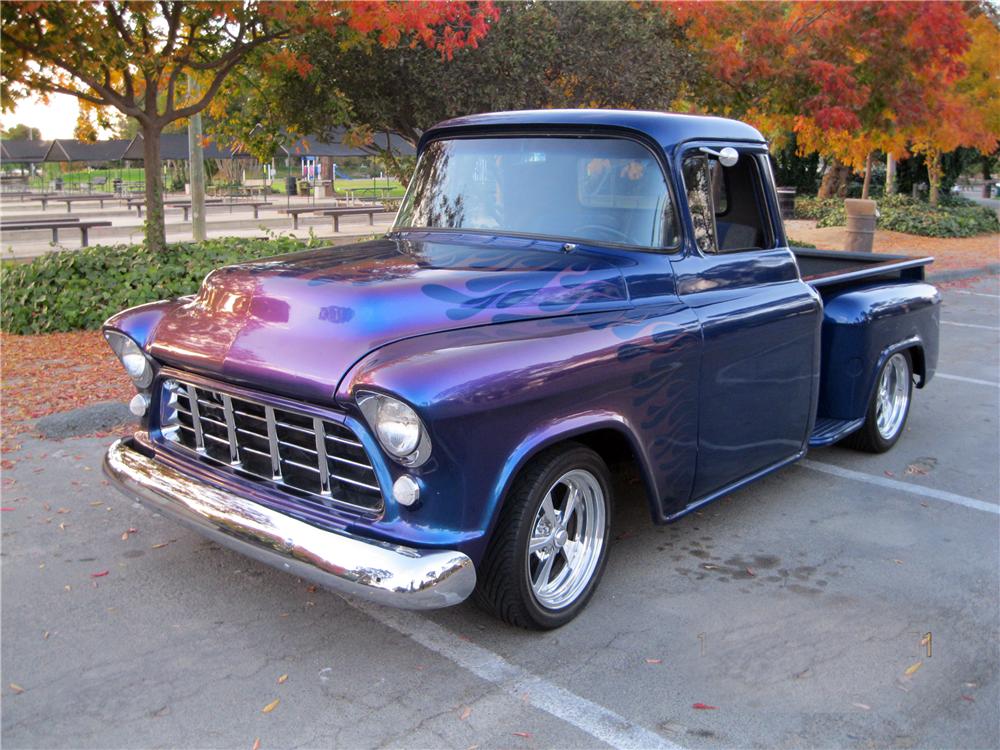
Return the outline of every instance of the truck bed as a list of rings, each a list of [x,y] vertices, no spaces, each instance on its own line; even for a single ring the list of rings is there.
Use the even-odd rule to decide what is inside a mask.
[[[860,280],[871,279],[923,280],[925,267],[934,261],[932,256],[921,257],[824,250],[792,247],[792,250],[796,258],[803,281],[815,287],[831,286]]]

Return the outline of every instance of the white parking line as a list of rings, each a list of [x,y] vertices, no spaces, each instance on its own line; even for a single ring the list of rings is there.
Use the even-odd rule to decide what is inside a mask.
[[[1000,294],[985,293],[969,291],[965,290],[946,290],[946,292],[969,295],[1000,299]]]
[[[996,331],[1000,331],[1000,327],[977,324],[962,323],[946,320],[942,320],[941,325],[949,325],[961,327]]]
[[[570,724],[611,747],[625,749],[653,748],[660,750],[684,750],[680,746],[628,720],[614,712],[550,682],[482,647],[460,639],[456,634],[413,612],[384,608],[361,600],[347,599],[350,604],[382,624],[402,634],[515,697]]]
[[[919,486],[886,477],[877,476],[855,471],[826,463],[802,458],[796,465],[835,476],[862,482],[919,496],[944,501],[965,507],[990,513],[1000,515],[1000,505],[989,503],[949,492],[927,487]]]
[[[944,373],[936,372],[935,377],[952,380],[1000,388],[1000,382],[989,381]]]

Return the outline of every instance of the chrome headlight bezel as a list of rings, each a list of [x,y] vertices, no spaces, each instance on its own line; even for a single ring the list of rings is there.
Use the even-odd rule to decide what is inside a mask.
[[[104,337],[136,387],[141,391],[147,390],[152,384],[155,375],[155,371],[152,360],[132,338],[122,332],[111,330],[104,330]]]
[[[357,403],[380,445],[391,458],[404,466],[414,468],[424,464],[431,455],[431,443],[428,431],[414,409],[401,400],[385,394],[371,391],[361,391],[356,394]],[[416,431],[413,438],[395,446],[386,428],[388,419],[394,412],[397,420],[407,420],[414,425]]]

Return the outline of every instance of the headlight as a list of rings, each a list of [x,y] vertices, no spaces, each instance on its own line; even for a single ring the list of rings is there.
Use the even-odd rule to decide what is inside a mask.
[[[373,428],[380,443],[391,456],[408,466],[418,466],[425,462],[429,456],[431,447],[429,437],[421,421],[415,411],[405,403],[394,398],[381,394],[363,392],[358,395],[358,403],[366,419]]]
[[[109,330],[104,332],[106,339],[137,388],[146,389],[151,385],[154,375],[153,367],[149,359],[138,345],[130,337],[118,332]]]

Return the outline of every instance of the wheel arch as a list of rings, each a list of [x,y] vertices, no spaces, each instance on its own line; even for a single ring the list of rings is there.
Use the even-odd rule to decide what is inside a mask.
[[[578,416],[533,432],[524,439],[509,459],[496,483],[495,494],[497,499],[487,536],[492,535],[495,525],[516,478],[538,455],[561,444],[573,442],[587,446],[596,452],[609,466],[623,461],[634,465],[642,480],[650,512],[654,520],[661,516],[660,504],[648,459],[630,425],[618,415],[602,414]]]

